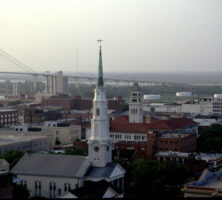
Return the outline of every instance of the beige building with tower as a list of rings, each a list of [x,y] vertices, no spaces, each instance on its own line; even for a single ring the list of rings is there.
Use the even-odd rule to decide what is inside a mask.
[[[132,123],[142,123],[143,121],[143,108],[142,93],[140,88],[138,84],[139,83],[134,83],[133,87],[132,87],[130,95],[129,110],[129,122]]]

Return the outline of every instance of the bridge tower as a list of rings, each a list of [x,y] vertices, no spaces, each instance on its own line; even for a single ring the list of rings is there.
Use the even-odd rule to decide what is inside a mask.
[[[38,75],[33,75],[35,74],[32,75],[33,79],[33,92],[36,93],[37,91],[37,79]]]
[[[13,82],[12,84],[13,88],[13,96],[17,96],[18,94],[18,83],[17,82]]]

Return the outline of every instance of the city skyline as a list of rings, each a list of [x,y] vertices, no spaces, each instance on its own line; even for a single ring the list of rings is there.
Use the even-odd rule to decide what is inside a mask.
[[[137,1],[133,0],[129,1],[124,0],[120,1],[113,0],[104,2],[100,0],[91,1],[87,0],[83,1],[39,0],[26,1],[28,0],[10,1],[2,0],[0,3],[0,25],[3,29],[0,29],[0,48],[27,65],[35,71],[53,71],[64,70],[62,71],[96,72],[97,60],[97,39],[101,38],[104,40],[103,49],[103,61],[105,65],[104,72],[141,72],[208,71],[221,72],[221,57],[219,53],[222,49],[220,36],[222,32],[221,14],[220,9],[222,2],[218,0],[196,0],[198,1],[184,0],[179,1],[173,0],[147,1],[143,0]],[[16,71],[17,68],[0,56],[0,64],[3,71]]]

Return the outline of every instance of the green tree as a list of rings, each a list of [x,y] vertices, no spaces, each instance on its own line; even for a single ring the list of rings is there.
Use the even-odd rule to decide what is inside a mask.
[[[131,171],[131,180],[133,184],[132,188],[128,188],[128,194],[132,194],[136,195],[145,196],[151,195],[158,196],[175,196],[179,194],[181,186],[189,179],[193,178],[194,176],[191,170],[188,169],[179,164],[174,161],[167,162],[167,161],[163,162],[159,162],[156,160],[150,161],[143,159],[139,159],[133,163]]]
[[[18,200],[23,199],[28,199],[29,197],[29,193],[26,187],[21,185],[14,184],[13,187],[13,199],[20,199]]]
[[[124,104],[121,109],[122,112],[129,111],[129,104]]]
[[[24,154],[24,152],[19,150],[10,150],[8,151],[1,156],[0,157],[2,159],[3,159],[7,160],[10,165],[10,169],[13,168],[13,167],[20,159]]]
[[[74,146],[70,147],[66,147],[64,150],[64,155],[86,155],[88,154],[84,151]]]
[[[214,124],[212,125],[204,131],[203,132],[197,140],[197,146],[198,152],[214,152],[221,153],[222,151],[222,125],[216,124]]]

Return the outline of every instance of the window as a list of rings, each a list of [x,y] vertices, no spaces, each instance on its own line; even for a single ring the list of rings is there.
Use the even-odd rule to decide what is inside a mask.
[[[27,183],[24,179],[21,183],[22,186],[27,187]]]
[[[100,111],[98,107],[96,110],[96,115],[99,116],[100,115]]]
[[[59,188],[58,191],[58,195],[59,197],[62,193],[61,188]]]
[[[50,198],[55,198],[56,196],[56,183],[54,182],[50,182],[50,192],[49,190],[50,194]]]
[[[35,195],[36,197],[40,197],[41,195],[41,182],[39,181],[35,181]]]
[[[68,192],[71,188],[71,187],[70,183],[65,183],[64,186],[64,192]]]

